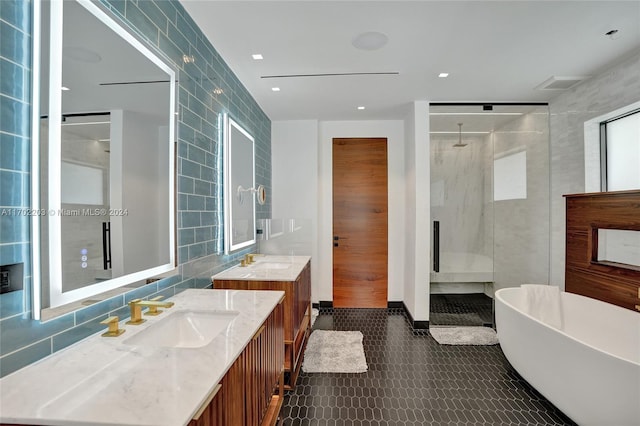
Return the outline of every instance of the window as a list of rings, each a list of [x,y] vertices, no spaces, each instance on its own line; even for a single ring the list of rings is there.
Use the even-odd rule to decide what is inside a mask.
[[[603,191],[614,191],[640,189],[640,108],[627,113],[600,123],[601,147],[601,185]]]
[[[522,151],[514,154],[510,154],[494,160],[494,201],[520,199],[527,199],[527,160],[526,151]]]

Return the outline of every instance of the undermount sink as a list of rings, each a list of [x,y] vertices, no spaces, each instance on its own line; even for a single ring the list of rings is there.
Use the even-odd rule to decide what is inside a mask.
[[[239,311],[179,311],[170,313],[165,317],[133,336],[123,341],[124,344],[143,346],[185,348],[195,348],[204,346],[211,342],[214,338],[226,329],[238,315]]]
[[[287,269],[291,267],[292,265],[291,263],[273,262],[260,262],[253,265],[253,269],[257,270],[270,269],[279,269],[277,270]]]

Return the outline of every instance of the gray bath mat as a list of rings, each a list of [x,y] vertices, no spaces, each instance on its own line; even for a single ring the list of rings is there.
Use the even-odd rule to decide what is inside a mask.
[[[496,333],[492,328],[486,327],[434,327],[429,327],[429,332],[438,343],[444,345],[493,345],[498,344],[498,339]]]
[[[309,338],[305,352],[303,361],[302,370],[307,373],[361,373],[366,372],[368,368],[365,357],[363,345],[363,334],[359,331],[344,331],[314,330]]]

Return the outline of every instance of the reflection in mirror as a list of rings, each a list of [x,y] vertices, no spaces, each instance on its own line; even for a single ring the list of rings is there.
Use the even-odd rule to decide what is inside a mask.
[[[94,3],[85,1],[42,2],[40,124],[40,208],[47,213],[39,217],[41,277],[34,274],[34,293],[41,285],[41,308],[52,308],[80,300],[167,272],[175,268],[175,221],[174,134],[175,74],[172,68],[125,30]]]
[[[258,229],[262,229],[262,233],[258,235],[260,253],[264,254],[287,255],[303,255],[312,256],[313,252],[312,220],[304,218],[288,218],[286,219],[262,219],[258,220]]]
[[[264,193],[264,189],[259,190],[255,188],[254,138],[234,120],[225,115],[224,135],[225,141],[225,163],[224,172],[225,190],[224,194],[225,206],[225,252],[228,253],[256,243],[256,193]]]

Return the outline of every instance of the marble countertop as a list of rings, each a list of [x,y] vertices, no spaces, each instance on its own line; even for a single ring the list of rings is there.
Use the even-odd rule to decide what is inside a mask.
[[[157,317],[143,316],[147,321],[139,326],[119,324],[127,331],[119,337],[111,338],[101,337],[99,333],[9,375],[0,380],[0,423],[9,423],[47,425],[69,425],[168,426],[187,425],[195,414],[284,294],[279,291],[200,290],[189,289],[169,299],[176,304]],[[219,310],[240,312],[233,321],[207,345],[199,348],[179,348],[136,346],[122,343],[128,339],[179,310]]]
[[[221,272],[213,276],[211,280],[245,280],[268,281],[295,281],[305,266],[310,260],[310,256],[293,256],[271,255],[256,255],[254,264],[244,267],[238,265]]]

